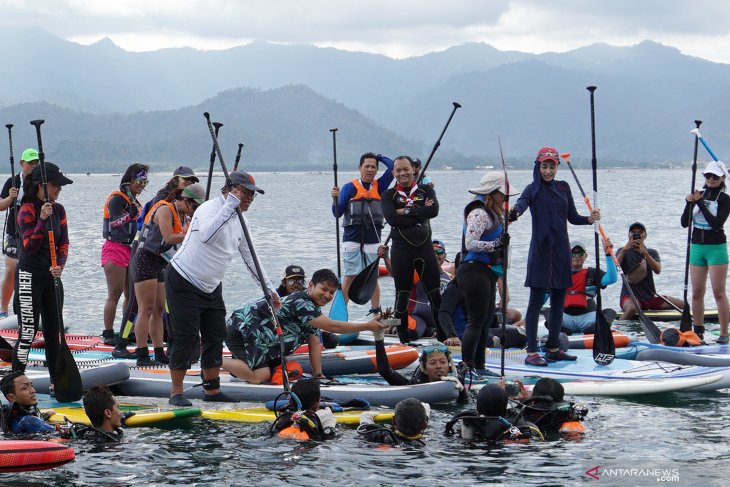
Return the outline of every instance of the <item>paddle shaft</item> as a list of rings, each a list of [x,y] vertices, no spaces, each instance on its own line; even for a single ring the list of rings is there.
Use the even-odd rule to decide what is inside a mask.
[[[213,172],[216,154],[215,144],[211,151],[209,162],[209,167],[207,183],[206,188],[206,201],[209,199],[213,175]],[[220,129],[224,124],[218,122],[214,122],[211,124],[215,127],[215,131],[216,139]]]
[[[608,245],[608,239],[603,229],[601,224],[598,224],[599,231],[607,251],[614,262],[618,273],[621,277],[625,288],[626,288],[630,298],[637,309],[638,316],[643,325],[644,330],[650,343],[659,343],[660,330],[649,318],[645,316],[625,274],[616,256],[612,245]],[[568,158],[563,156],[567,163],[580,190],[587,208],[592,212],[592,206],[582,187],[582,186]]]
[[[12,136],[12,132],[13,124],[5,124],[8,131],[9,147],[9,160],[11,172],[11,187],[16,189],[15,182],[15,172],[14,157]],[[15,218],[17,219],[17,211],[19,200],[17,196],[12,204],[14,209],[13,213]],[[16,231],[16,240],[19,235],[19,231],[18,226],[16,221],[15,227]]]
[[[692,201],[689,206],[686,249],[683,291],[683,302],[682,319],[680,323],[680,331],[687,331],[691,329],[692,323],[690,312],[690,306],[688,300],[688,287],[691,244],[693,227],[693,214],[694,204]],[[699,141],[699,136],[695,133],[692,169],[690,194],[694,194],[695,190]],[[698,133],[702,121],[700,120],[695,120],[696,128]]]
[[[506,338],[507,302],[508,293],[507,282],[508,256],[508,247],[504,247],[502,261],[503,272],[502,277],[502,312],[501,339],[500,376],[504,378]],[[509,197],[510,189],[505,158],[504,160],[501,138],[498,134],[498,141],[505,182],[504,209],[503,219],[504,233],[508,233],[509,223],[508,217],[509,207]]]
[[[341,284],[341,254],[340,245],[339,222],[339,207],[337,199],[333,197],[333,205],[335,206],[336,224],[336,241],[337,263],[337,271],[338,279]],[[338,177],[337,158],[336,137],[337,127],[329,130],[332,134],[333,160],[333,165],[334,183],[335,187],[338,187]]]
[[[263,271],[260,265],[249,231],[242,214],[240,207],[236,206],[236,212],[244,234],[254,265],[257,277],[265,298],[276,332],[279,337],[280,343],[281,360],[283,384],[286,391],[290,391],[290,386],[286,364],[286,349],[284,341],[283,332],[274,308],[271,292],[266,285],[263,275]],[[232,182],[225,163],[209,113],[205,111],[204,116],[206,119],[211,137],[212,137],[214,150],[218,157],[226,182],[226,187],[233,188]]]
[[[597,174],[596,139],[595,124],[595,105],[594,98],[595,86],[590,86],[587,88],[590,93],[590,106],[591,128],[591,150],[592,156],[591,160],[593,188],[593,202],[595,207],[598,207],[597,200],[598,191]],[[599,225],[598,221],[594,221],[594,248],[596,260],[596,271],[600,277],[600,256],[599,233],[603,229],[599,230]],[[597,307],[596,314],[601,313],[602,309],[602,299],[600,282],[596,287],[596,301]],[[593,211],[589,204],[589,211]]]
[[[439,137],[435,143],[427,160],[423,167],[415,179],[416,183],[419,184],[424,177],[427,169],[435,153],[441,144],[441,141],[446,131],[449,126],[454,115],[457,109],[462,106],[456,102],[452,102],[453,108],[447,121]]]
[[[242,151],[244,145],[243,143],[239,143],[237,152],[233,168],[233,171],[237,171],[241,157]]]

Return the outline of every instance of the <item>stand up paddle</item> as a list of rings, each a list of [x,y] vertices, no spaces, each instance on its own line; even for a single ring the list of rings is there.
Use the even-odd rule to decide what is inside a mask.
[[[686,254],[684,274],[683,301],[682,317],[680,324],[680,333],[692,330],[692,318],[690,310],[690,306],[688,300],[688,286],[690,259],[690,254],[693,226],[693,215],[694,203],[690,203],[689,208],[689,212],[687,232]],[[699,128],[702,122],[701,120],[695,120],[696,128],[691,132],[695,134],[691,180],[691,189],[690,194],[694,194],[695,190],[699,139]]]
[[[239,143],[237,152],[233,168],[233,171],[237,171],[241,157],[242,151],[244,145],[243,143]]]
[[[279,338],[280,346],[283,386],[286,392],[290,392],[290,385],[286,363],[286,349],[282,329],[274,308],[271,292],[266,285],[262,269],[259,261],[247,226],[240,209],[237,205],[236,212],[242,229],[255,267],[256,275],[264,295],[272,321],[275,327],[275,331]],[[214,151],[218,158],[225,178],[227,187],[233,187],[232,182],[221,151],[214,126],[210,119],[210,114],[205,111],[204,116],[206,120],[213,143]]]
[[[348,291],[348,298],[352,301],[358,304],[365,304],[371,297],[379,278],[379,266],[380,258],[378,257],[375,261],[360,272],[353,280]],[[416,178],[416,184],[420,184],[431,161],[435,153],[441,144],[441,141],[456,111],[461,105],[456,102],[452,102],[453,108],[447,121],[440,135],[435,143],[427,160]],[[388,244],[390,237],[388,237],[384,245]]]
[[[503,380],[505,376],[504,369],[505,365],[506,343],[507,298],[508,294],[507,283],[508,257],[509,256],[508,247],[503,248],[502,267],[503,267],[502,282],[503,289],[502,300],[502,312],[501,335],[500,340],[501,346],[500,369],[500,374]],[[508,233],[509,223],[508,217],[509,209],[509,198],[510,188],[507,173],[506,163],[503,154],[501,138],[498,134],[499,150],[503,168],[506,193],[504,197],[504,217],[503,219],[504,233]]]
[[[706,150],[715,162],[720,162],[719,160],[701,134],[699,130],[699,124],[698,127],[694,129],[691,130],[690,133],[694,134],[699,140],[703,145]]]
[[[329,316],[332,320],[348,321],[348,314],[347,305],[342,288],[341,263],[340,238],[339,229],[339,218],[338,201],[333,198],[333,203],[335,207],[336,217],[336,240],[337,264],[338,288],[336,292],[330,309]],[[337,127],[329,130],[332,134],[333,160],[334,186],[338,188],[337,148],[336,150],[336,137]]]
[[[206,188],[206,201],[209,199],[212,181],[214,167],[216,154],[216,150],[214,145],[211,152],[209,162],[209,167],[207,183]],[[213,122],[214,130],[216,137],[217,137],[220,128],[224,124],[217,122]]]
[[[608,245],[608,239],[601,225],[599,223],[598,228],[607,251],[608,251],[614,262],[618,273],[621,277],[625,288],[627,291],[632,302],[636,308],[642,327],[647,339],[651,343],[659,343],[661,332],[654,322],[644,314],[625,274],[614,252],[613,247]],[[560,155],[566,162],[579,188],[585,203],[589,211],[592,211],[592,206],[570,162],[570,153],[565,153]]]
[[[54,276],[54,287],[56,302],[56,312],[60,330],[60,346],[55,367],[55,394],[58,401],[63,402],[71,402],[80,400],[83,394],[81,378],[77,365],[66,341],[61,307],[63,301],[60,278]],[[36,131],[41,178],[45,202],[50,202],[48,195],[45,158],[42,145],[41,126],[45,120],[34,120],[29,123],[34,126]],[[46,228],[49,244],[51,263],[52,268],[57,266],[57,259],[52,221],[54,214],[46,222]]]
[[[599,281],[596,286],[596,320],[594,332],[593,347],[593,357],[595,362],[600,365],[608,365],[613,362],[615,355],[615,345],[610,325],[607,321],[603,313],[600,279],[600,250],[598,221],[594,221],[594,248],[596,260],[596,270],[599,277]],[[590,94],[591,139],[592,147],[592,157],[593,203],[595,207],[598,207],[597,200],[598,193],[597,172],[596,142],[595,127],[595,107],[594,98],[595,86],[586,87]]]

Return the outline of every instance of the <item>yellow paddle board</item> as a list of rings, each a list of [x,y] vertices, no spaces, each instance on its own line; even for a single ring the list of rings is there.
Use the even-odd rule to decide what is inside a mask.
[[[223,421],[251,423],[265,422],[269,421],[273,422],[275,418],[274,412],[264,407],[229,410],[204,410],[201,415],[212,420]],[[355,426],[359,424],[359,416],[365,410],[353,410],[334,413],[338,423]],[[393,410],[384,410],[375,416],[375,422],[387,422],[391,421],[394,414]]]
[[[124,427],[135,427],[154,426],[158,424],[177,419],[196,417],[201,415],[201,410],[198,408],[176,408],[178,409],[154,410],[136,410],[134,415],[126,419],[124,423]],[[63,423],[67,419],[72,422],[90,425],[91,423],[83,408],[84,407],[64,407],[54,408],[55,414],[49,418],[49,422],[54,423]]]

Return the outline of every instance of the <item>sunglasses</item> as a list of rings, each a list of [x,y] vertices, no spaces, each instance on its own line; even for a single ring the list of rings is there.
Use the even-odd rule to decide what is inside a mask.
[[[704,175],[706,179],[713,180],[720,180],[721,178],[722,177],[712,173],[707,173]]]
[[[287,281],[288,285],[292,286],[294,285],[298,285],[302,286],[306,283],[304,278],[288,278]]]
[[[434,250],[437,255],[441,255],[445,254],[445,250],[444,249],[436,248]]]
[[[252,200],[255,199],[256,195],[256,191],[253,191],[248,189],[244,187],[241,187],[242,192],[244,197],[248,198]]]
[[[585,252],[581,251],[575,252],[577,251],[572,251],[571,253],[572,257],[581,257],[585,255]]]
[[[149,181],[148,179],[134,179],[133,182],[134,183],[140,186],[145,187],[148,185]]]

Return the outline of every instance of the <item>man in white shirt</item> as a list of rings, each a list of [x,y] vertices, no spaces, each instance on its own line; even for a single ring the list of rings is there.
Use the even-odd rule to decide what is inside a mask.
[[[257,194],[265,192],[255,185],[254,178],[246,172],[235,171],[230,173],[231,185],[224,188],[221,196],[203,203],[195,212],[186,236],[167,269],[165,283],[173,334],[169,366],[172,383],[169,404],[176,406],[190,406],[191,402],[183,396],[183,382],[200,335],[201,351],[200,359],[204,377],[204,401],[232,402],[231,397],[220,391],[219,369],[222,363],[223,342],[226,336],[226,310],[222,295],[222,282],[226,269],[236,253],[241,255],[255,283],[259,283],[253,258],[236,212],[237,208],[246,212]],[[280,302],[274,286],[263,270],[264,283],[271,293],[274,305],[278,307]]]

